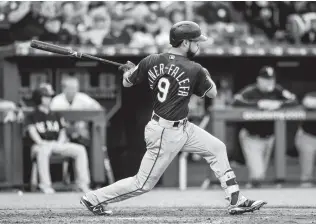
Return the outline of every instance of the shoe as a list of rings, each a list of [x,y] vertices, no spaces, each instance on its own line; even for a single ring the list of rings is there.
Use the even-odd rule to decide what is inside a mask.
[[[95,206],[90,203],[86,197],[87,196],[82,196],[80,202],[82,205],[89,209],[89,211],[90,211],[95,215],[100,215],[98,216],[104,215],[108,216],[113,214],[114,213],[110,210],[107,210],[106,207],[106,205],[99,204]]]
[[[87,193],[91,191],[91,189],[86,185],[79,185],[81,186],[76,186],[75,190],[76,192],[80,192]]]
[[[314,184],[312,182],[306,181],[305,182],[301,182],[300,187],[305,188],[310,188],[314,186]]]
[[[39,188],[41,192],[45,193],[46,194],[54,194],[55,192],[55,190],[51,187],[42,187],[40,186]]]
[[[252,200],[248,199],[243,196],[242,195],[236,204],[237,205],[230,205],[228,208],[228,210],[229,214],[234,215],[242,214],[248,212],[254,212],[255,210],[259,210],[263,205],[267,204],[267,202],[260,200]]]

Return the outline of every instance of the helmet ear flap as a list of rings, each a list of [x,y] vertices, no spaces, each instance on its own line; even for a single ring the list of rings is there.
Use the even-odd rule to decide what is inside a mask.
[[[175,45],[174,43],[173,47],[177,47],[175,48],[180,47],[184,40],[180,40],[182,41],[178,41]]]

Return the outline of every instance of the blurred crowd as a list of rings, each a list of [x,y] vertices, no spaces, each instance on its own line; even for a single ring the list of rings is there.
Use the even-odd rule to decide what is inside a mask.
[[[47,1],[43,2],[13,1],[0,1],[0,42],[4,44],[14,41],[26,41],[32,39],[36,39],[67,44],[82,44],[98,46],[119,44],[130,47],[163,46],[168,45],[169,41],[168,36],[171,25],[182,20],[192,20],[198,23],[210,38],[206,44],[239,44],[251,45],[274,42],[300,43],[311,44],[316,40],[315,34],[316,30],[316,2],[270,2],[266,1],[248,2],[176,2],[172,1],[154,2],[119,2],[111,1],[75,2],[65,1],[61,2]]]

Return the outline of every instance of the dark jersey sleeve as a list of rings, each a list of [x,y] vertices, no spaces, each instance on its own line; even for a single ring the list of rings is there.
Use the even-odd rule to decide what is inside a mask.
[[[259,100],[260,99],[255,97],[254,91],[255,89],[253,85],[249,85],[243,89],[238,93],[234,96],[233,106],[257,106],[257,104]]]
[[[146,76],[146,68],[148,68],[153,62],[153,61],[156,57],[156,55],[150,55],[143,59],[142,59],[138,65],[132,69],[130,76],[127,78],[127,82],[128,82],[133,85],[138,84],[142,82]]]
[[[24,120],[24,126],[27,127],[30,125],[34,125],[36,122],[34,116],[34,115],[35,114],[31,113],[27,115]]]
[[[207,92],[211,89],[213,88],[213,84],[211,80],[211,77],[207,69],[206,69],[202,67],[201,68],[197,75],[197,80],[194,89],[194,94],[200,97],[204,97]]]

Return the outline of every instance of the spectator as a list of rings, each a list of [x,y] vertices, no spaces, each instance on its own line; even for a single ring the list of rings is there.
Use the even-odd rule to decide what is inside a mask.
[[[286,27],[287,35],[286,37],[287,41],[293,44],[296,44],[301,43],[301,38],[306,32],[306,26],[305,22],[302,17],[296,14],[293,14],[289,16],[288,15]]]
[[[229,23],[232,22],[231,11],[230,5],[224,2],[205,2],[196,8],[196,14],[204,18],[207,23],[210,24],[215,24],[219,22],[225,23]]]
[[[61,7],[61,16],[60,14],[62,24],[60,32],[61,40],[62,43],[73,44],[78,44],[79,40],[78,33],[86,30],[89,23],[87,16],[87,5],[83,2],[74,2],[64,1],[66,2],[62,2]]]
[[[274,2],[260,1],[256,2],[248,2],[246,3],[248,7],[247,9],[246,7],[246,17],[250,23],[252,29],[252,33],[257,34],[262,34],[266,35],[269,39],[274,39],[275,35],[279,28],[275,22],[275,13],[274,9],[275,5]]]
[[[40,40],[54,42],[58,42],[62,40],[61,25],[62,25],[61,20],[59,17],[59,7],[56,2],[46,1],[48,2],[43,2],[41,5],[41,10],[40,8],[41,15],[45,15],[47,19],[44,24],[45,30],[42,35],[38,36]]]
[[[299,160],[301,168],[301,172],[300,176],[301,186],[304,187],[313,187],[313,173],[315,161],[316,147],[316,136],[315,127],[316,121],[304,121],[299,128],[295,137],[295,144],[297,149],[299,153]],[[316,110],[316,92],[312,92],[307,94],[303,99],[302,103],[304,107],[308,110]]]
[[[155,41],[158,46],[168,46],[169,44],[169,30],[170,32],[171,25],[170,21],[165,18],[162,18],[162,17],[158,19],[160,26],[160,30],[159,34],[155,36]]]
[[[69,76],[62,79],[62,90],[63,92],[54,97],[50,105],[51,110],[101,110],[102,107],[97,101],[86,94],[79,91],[79,80],[75,77]],[[90,139],[90,137],[87,123],[82,121],[78,121],[70,124],[67,130],[68,135],[71,141],[83,144],[87,146]]]
[[[26,117],[25,123],[27,130],[26,140],[31,143],[31,156],[36,159],[38,165],[38,169],[40,182],[39,187],[42,192],[50,194],[55,192],[52,186],[49,167],[50,164],[49,159],[52,154],[58,154],[63,156],[72,157],[75,161],[75,168],[76,182],[78,189],[84,192],[89,191],[90,177],[88,159],[85,147],[81,145],[73,143],[69,143],[66,136],[64,119],[57,113],[51,111],[49,107],[53,93],[51,88],[47,88],[47,86],[42,86],[34,91],[32,98],[35,104],[35,110]]]
[[[274,141],[274,134],[273,122],[265,121],[267,122],[248,122],[244,124],[239,134],[239,138],[242,150],[245,157],[247,168],[248,166],[250,180],[249,187],[259,187],[265,176],[267,170]],[[265,66],[259,71],[259,75],[257,78],[257,83],[248,86],[234,96],[234,105],[237,106],[256,108],[263,110],[276,110],[282,107],[288,106],[292,106],[297,104],[296,96],[279,85],[276,85],[276,80],[274,68]]]
[[[10,34],[10,24],[8,20],[8,15],[10,11],[10,2],[6,1],[1,1],[0,4],[0,46],[5,45],[7,45],[13,42],[13,41]]]
[[[12,39],[15,40],[22,41],[29,40],[35,37],[42,35],[45,31],[44,26],[46,18],[42,15],[38,9],[41,3],[39,2],[34,2],[25,1],[21,2],[11,2],[10,6],[12,10],[8,14],[8,20],[11,24],[10,30]]]
[[[87,27],[87,30],[82,32],[80,36],[81,36],[81,42],[91,44],[98,47],[102,46],[104,38],[109,34],[111,26],[111,19],[107,10],[105,6],[103,5],[102,5],[95,8],[90,9],[88,15],[91,21],[90,22],[90,26]]]
[[[148,33],[144,31],[134,31],[133,34],[132,39],[129,46],[133,48],[142,48],[148,46],[154,46],[155,44],[155,40],[152,34]]]
[[[111,28],[109,32],[105,37],[103,40],[103,44],[106,45],[111,45],[120,44],[129,45],[129,44],[131,40],[131,31],[126,26],[125,18],[121,16],[116,15],[116,17],[114,18],[112,18],[111,24]]]
[[[308,31],[302,36],[301,41],[302,43],[307,44],[315,44],[316,42],[316,13],[312,12],[314,13],[311,13],[305,14],[306,24]]]
[[[306,13],[301,15],[297,14],[293,14],[288,17],[287,24],[287,40],[291,43],[299,44],[302,43],[307,44],[311,44],[315,43],[316,26],[315,22],[316,20],[316,14],[314,13]]]
[[[186,20],[185,19],[185,15],[184,10],[178,9],[174,9],[176,10],[171,11],[169,17],[170,22],[171,20],[171,24],[174,24],[178,22]]]
[[[276,2],[278,9],[279,14],[278,17],[278,21],[280,29],[284,31],[286,30],[286,25],[289,15],[296,13],[295,8],[295,2],[287,1],[279,1],[281,2]]]
[[[132,7],[126,12],[128,18],[133,18],[134,22],[127,28],[131,29],[132,36],[131,39],[130,47],[135,48],[142,48],[148,46],[153,46],[155,45],[155,41],[154,36],[150,33],[149,33],[147,29],[149,27],[146,27],[147,19],[151,19],[151,13],[147,5],[145,4],[137,4],[136,6]]]

